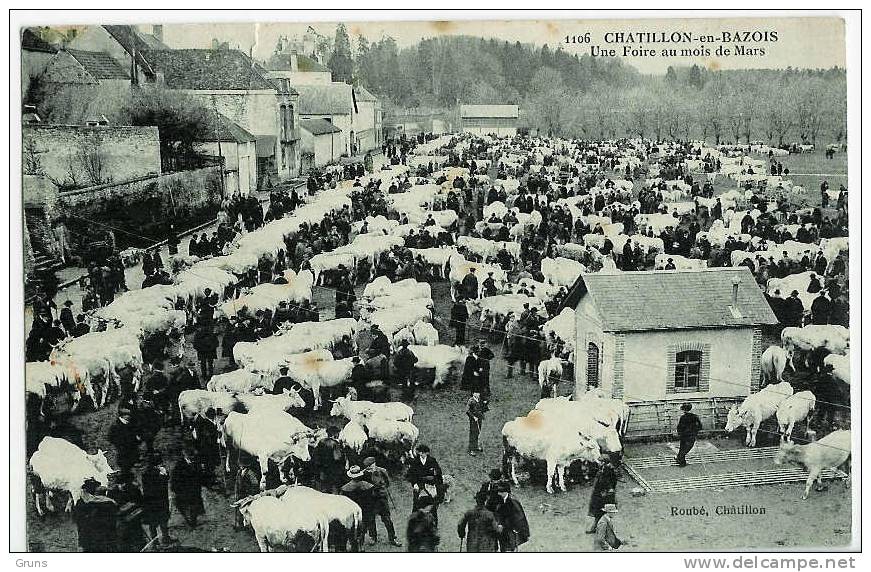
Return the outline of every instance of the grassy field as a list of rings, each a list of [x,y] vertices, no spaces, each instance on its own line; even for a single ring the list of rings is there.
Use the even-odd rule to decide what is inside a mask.
[[[843,482],[833,483],[826,492],[814,493],[808,501],[800,500],[803,484],[696,490],[677,494],[651,494],[634,498],[628,493],[637,484],[626,474],[618,488],[619,519],[616,524],[628,550],[708,550],[843,547],[850,543],[851,492]],[[498,357],[493,361],[491,379],[493,397],[481,438],[484,453],[472,458],[466,452],[468,426],[464,412],[466,395],[455,385],[436,390],[421,388],[414,404],[416,425],[420,428],[421,441],[429,444],[445,473],[453,476],[455,483],[451,491],[452,501],[439,509],[443,551],[457,551],[460,545],[455,530],[457,521],[471,505],[473,496],[491,468],[499,467],[502,452],[501,427],[505,422],[528,412],[538,399],[539,386],[530,376],[505,378],[505,364],[498,346],[491,347]],[[584,533],[591,486],[572,484],[566,493],[547,494],[541,483],[526,483],[512,493],[525,507],[531,529],[531,538],[522,551],[590,551],[593,538]],[[206,515],[197,529],[189,530],[175,511],[170,524],[172,533],[184,546],[205,550],[257,551],[251,532],[234,532],[231,498],[217,492],[205,491]],[[53,515],[40,520],[28,504],[28,537],[32,550],[76,551],[76,530],[69,515]],[[114,405],[106,409],[79,415],[72,419],[73,428],[82,432],[87,446],[105,449],[114,465],[114,452],[106,440],[108,425],[113,421]],[[394,501],[393,518],[403,542],[406,519],[411,511],[411,490],[398,476],[391,488]],[[179,452],[180,434],[175,427],[160,433],[157,446],[171,463]],[[674,455],[665,443],[628,444],[626,456]],[[716,516],[716,506],[747,505],[764,508],[765,514],[750,516]],[[446,283],[432,284],[437,316],[447,317],[450,305]],[[333,293],[319,288],[316,295],[324,318],[331,317]],[[298,416],[309,425],[343,422],[307,412]],[[707,516],[673,516],[674,510],[694,506],[707,507]],[[386,544],[382,524],[378,521],[380,544],[366,548],[371,551],[402,551]],[[657,469],[656,478],[676,478],[684,474],[678,467]],[[717,448],[741,447],[738,434],[733,438],[713,441]],[[765,468],[766,463],[728,464],[731,471]],[[722,466],[692,465],[686,469],[692,473],[723,470]],[[440,328],[443,342],[452,343],[452,335]]]

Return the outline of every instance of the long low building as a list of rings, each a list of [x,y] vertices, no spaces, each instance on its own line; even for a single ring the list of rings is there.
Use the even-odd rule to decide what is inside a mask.
[[[512,137],[516,135],[519,117],[519,107],[515,105],[460,105],[461,131],[478,135],[486,135],[507,136]]]
[[[345,151],[345,143],[342,130],[326,119],[316,118],[300,121],[302,144],[303,162],[310,162],[310,165],[304,165],[304,168],[310,166],[319,167],[338,160]]]

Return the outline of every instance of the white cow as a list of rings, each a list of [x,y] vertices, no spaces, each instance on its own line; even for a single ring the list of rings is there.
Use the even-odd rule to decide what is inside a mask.
[[[69,513],[82,495],[82,486],[87,479],[93,478],[104,486],[108,486],[108,475],[114,472],[101,449],[91,456],[75,445],[63,439],[47,436],[40,443],[37,450],[30,458],[29,465],[34,475],[39,478],[44,489],[46,510],[54,511],[51,501],[52,491],[66,491],[71,495],[65,510]],[[35,494],[36,508],[39,515],[43,515],[40,494]]]
[[[343,384],[350,380],[351,373],[355,364],[353,356],[345,359],[326,361],[316,361],[288,364],[288,373],[290,377],[311,390],[314,398],[314,409],[320,408],[322,402],[321,393],[321,387],[335,387]]]
[[[244,522],[252,527],[260,552],[273,552],[275,548],[295,549],[299,535],[304,535],[313,540],[315,548],[319,546],[324,553],[328,550],[327,541],[329,530],[329,522],[323,514],[315,511],[302,510],[288,502],[268,495],[256,498],[238,507]]]
[[[803,445],[782,443],[779,450],[774,459],[774,464],[792,463],[804,467],[809,473],[802,499],[807,499],[812,485],[817,480],[818,487],[822,485],[822,470],[839,467],[847,462],[851,454],[851,432],[847,430],[839,430],[825,436],[818,441]]]
[[[768,347],[763,353],[760,360],[760,365],[763,384],[767,383],[782,382],[786,365],[790,363],[787,353],[782,347],[772,345]]]
[[[261,470],[260,489],[265,490],[269,459],[280,465],[291,455],[304,463],[310,460],[309,446],[317,444],[323,436],[322,431],[314,431],[289,414],[272,410],[264,410],[245,414],[234,412],[229,413],[222,427],[222,443],[227,450],[227,471],[231,471],[230,462],[232,450],[245,452],[257,459]]]
[[[739,407],[733,406],[728,412],[725,430],[730,433],[742,425],[747,428],[745,444],[751,447],[755,447],[757,432],[762,422],[775,415],[780,404],[794,393],[792,386],[787,381],[776,384],[768,385],[758,392],[747,397]]]
[[[792,442],[791,435],[796,423],[808,419],[809,415],[815,408],[816,398],[812,392],[808,391],[802,391],[792,395],[779,404],[776,413],[777,419],[782,441]]]
[[[445,383],[447,377],[451,371],[461,367],[468,355],[468,349],[463,346],[456,347],[443,344],[432,346],[423,346],[419,345],[409,346],[409,350],[419,359],[415,364],[415,369],[435,369],[435,376],[433,387],[437,387]]]

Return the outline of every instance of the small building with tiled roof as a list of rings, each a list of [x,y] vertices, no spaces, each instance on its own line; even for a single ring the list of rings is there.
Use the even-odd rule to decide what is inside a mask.
[[[120,67],[126,70],[135,84],[144,84],[155,81],[154,69],[145,53],[157,47],[164,49],[169,49],[156,39],[145,39],[144,34],[131,25],[108,25],[96,26],[87,27],[73,38],[68,45],[68,49],[96,52],[104,52],[117,62]]]
[[[147,51],[146,58],[150,61],[156,76],[155,85],[188,94],[201,102],[207,109],[219,113],[255,137],[257,183],[256,188],[261,188],[298,175],[300,167],[300,133],[298,123],[299,95],[286,79],[271,79],[267,71],[242,52],[228,49],[182,49]]]
[[[303,159],[306,168],[320,167],[336,161],[341,157],[344,151],[344,141],[341,129],[326,119],[317,118],[300,120]]]
[[[590,273],[582,275],[572,287],[562,306],[575,309],[576,324],[574,381],[577,394],[597,387],[611,397],[625,401],[640,414],[630,419],[629,430],[632,436],[648,436],[671,433],[679,417],[681,403],[692,402],[706,430],[723,429],[727,407],[759,389],[763,327],[777,325],[777,319],[747,267],[645,272]]]
[[[245,129],[222,114],[218,113],[208,113],[205,134],[199,142],[199,151],[204,154],[223,159],[224,185],[225,193],[230,194],[237,192],[246,195],[257,189],[257,157],[256,148],[257,138]]]
[[[282,78],[288,79],[292,85],[326,85],[332,83],[332,74],[330,69],[308,56],[294,52],[273,53],[266,63],[266,68],[270,77],[277,79]]]
[[[516,135],[519,116],[519,107],[515,105],[497,105],[493,104],[473,105],[467,104],[460,106],[460,119],[463,132],[484,135],[508,136],[512,137]]]
[[[333,82],[325,85],[299,85],[295,86],[300,95],[300,116],[302,120],[311,119],[326,119],[341,130],[344,143],[343,155],[354,155],[360,150],[358,134],[358,115],[359,111],[352,86],[341,82]]]

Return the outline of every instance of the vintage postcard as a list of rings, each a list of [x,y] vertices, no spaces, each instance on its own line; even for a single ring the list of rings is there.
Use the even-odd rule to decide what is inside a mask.
[[[75,18],[24,20],[11,31],[20,38],[20,125],[13,125],[21,200],[11,228],[20,228],[24,297],[21,355],[13,355],[10,404],[21,415],[12,452],[24,552],[650,552],[856,550],[859,544],[858,400],[851,383],[851,319],[856,336],[859,309],[851,292],[850,214],[860,215],[848,181],[861,126],[847,121],[860,70],[848,67],[848,36],[858,33],[843,14],[638,18],[511,19],[494,12],[489,20],[352,21],[335,11],[322,21],[300,21],[292,14],[234,23],[204,11],[188,22],[98,17],[95,11]]]

